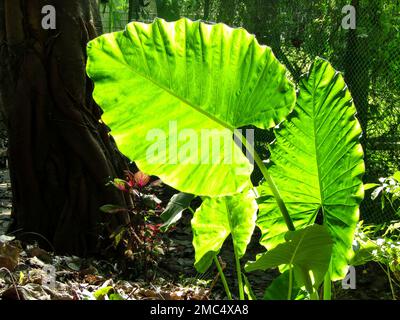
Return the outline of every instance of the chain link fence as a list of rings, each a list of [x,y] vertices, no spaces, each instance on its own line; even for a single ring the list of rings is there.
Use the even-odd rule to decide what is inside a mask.
[[[285,64],[295,81],[306,72],[309,65],[317,55],[331,61],[335,68],[343,72],[353,97],[358,112],[357,116],[364,131],[361,141],[365,151],[366,171],[364,182],[376,182],[381,177],[389,176],[400,168],[400,0],[387,1],[383,0],[328,0],[324,1],[260,0],[176,0],[166,1],[170,7],[161,7],[162,0],[147,0],[137,7],[136,16],[139,20],[147,22],[159,16],[169,20],[183,16],[215,22],[223,22],[232,26],[243,27],[256,35],[260,43],[269,45],[279,60]],[[120,30],[128,23],[128,11],[126,7],[113,7],[102,5],[103,28],[105,32]],[[361,218],[368,222],[381,223],[396,218],[389,210],[382,209],[379,201],[371,201],[368,191],[361,208]],[[271,134],[267,132],[256,135],[266,140],[271,139]],[[355,29],[348,28],[346,23],[355,18]],[[355,16],[349,16],[353,7],[355,11]]]

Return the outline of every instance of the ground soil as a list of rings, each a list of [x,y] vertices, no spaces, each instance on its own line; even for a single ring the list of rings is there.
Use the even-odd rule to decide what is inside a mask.
[[[15,257],[15,267],[10,274],[4,268],[0,270],[0,299],[63,299],[67,300],[90,299],[166,299],[178,300],[183,299],[225,299],[226,297],[215,266],[204,274],[197,273],[193,267],[194,255],[190,222],[192,217],[190,212],[186,212],[183,218],[172,232],[163,235],[164,248],[152,266],[144,275],[133,269],[129,273],[129,268],[121,272],[118,261],[92,258],[83,259],[72,256],[57,256],[33,245],[27,246],[14,240],[10,242],[6,252],[11,258]],[[347,299],[370,299],[377,300],[393,298],[387,278],[380,266],[374,263],[356,268],[357,288],[344,290],[339,282],[333,286],[333,297],[340,300]],[[8,172],[4,169],[0,174],[0,236],[5,235],[10,222],[11,200],[11,192]],[[228,239],[220,255],[223,262],[225,274],[232,290],[233,297],[237,298],[236,274],[231,243]],[[266,272],[255,272],[247,275],[257,298],[262,299],[265,289],[278,274],[277,269]],[[253,260],[263,249],[258,243],[259,234],[256,230],[243,261]],[[157,190],[164,206],[172,194],[168,187],[166,192]],[[53,279],[46,276],[50,272],[54,273]],[[400,296],[400,291],[396,288],[396,296]]]

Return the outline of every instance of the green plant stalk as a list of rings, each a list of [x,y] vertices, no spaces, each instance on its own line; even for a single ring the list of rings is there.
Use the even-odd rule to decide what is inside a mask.
[[[388,279],[390,286],[393,300],[396,300],[396,297],[392,282],[392,279],[391,278],[389,265],[387,265],[387,273]]]
[[[267,168],[264,163],[259,156],[257,152],[255,152],[253,148],[248,148],[248,143],[244,136],[237,130],[234,130],[234,134],[241,143],[245,146],[247,150],[253,158],[267,182],[272,192],[286,224],[289,231],[295,231],[295,227],[284,202],[276,185],[269,173]]]
[[[400,284],[395,281],[391,276],[389,276],[387,272],[388,272],[387,268],[384,267],[381,262],[377,261],[376,261],[377,263],[388,278],[388,280],[391,279],[392,283],[393,283],[398,287],[400,288]],[[385,265],[387,266],[386,263]],[[389,269],[390,271],[390,266]],[[392,294],[393,296],[393,291]]]
[[[257,165],[260,169],[270,188],[273,194],[275,199],[284,219],[289,231],[295,231],[295,227],[286,207],[286,206],[275,183],[269,173],[265,165],[257,153],[254,152],[254,159]]]
[[[214,256],[214,261],[216,265],[222,282],[227,296],[229,300],[233,300],[232,297],[230,290],[228,285],[222,268],[218,260],[217,256]]]
[[[285,204],[279,191],[274,181],[269,173],[267,168],[264,163],[261,159],[257,152],[255,152],[253,148],[248,148],[247,140],[243,136],[238,130],[234,130],[234,134],[242,143],[253,158],[260,170],[272,192],[273,195],[289,231],[295,231],[296,229],[290,216]],[[311,297],[316,300],[320,300],[318,294],[315,290],[311,293]],[[291,283],[289,283],[289,289],[290,293],[289,300],[291,297],[291,293],[293,285],[293,278]],[[243,286],[239,283],[240,287],[238,288],[243,290]],[[310,283],[312,283],[310,276],[308,275],[310,279]],[[294,275],[290,274],[291,278]],[[240,278],[241,281],[241,275]]]
[[[332,296],[331,278],[330,275],[329,271],[328,271],[325,276],[324,280],[323,289],[323,299],[326,300],[331,300]]]
[[[287,300],[291,300],[292,296],[293,280],[293,268],[291,264],[290,263],[289,272],[289,280],[288,295]]]
[[[311,300],[319,300],[318,290],[317,292],[317,290],[313,290],[312,294],[311,292],[310,295]]]
[[[244,137],[238,130],[234,130],[234,136],[239,139],[253,158],[262,173],[268,184],[272,192],[289,231],[295,231],[295,227],[284,202],[276,185],[268,171],[268,170],[264,163],[259,156],[257,152],[255,152],[253,148],[249,148],[247,140]],[[316,295],[317,300],[319,299],[318,294],[315,289],[310,295],[312,297]],[[310,276],[311,275],[307,275],[311,284],[312,282]]]
[[[254,293],[250,284],[244,273],[242,273],[242,275],[245,285],[244,284],[245,292],[248,296],[248,300],[257,300],[257,298]],[[246,286],[247,288],[247,293],[246,290]]]
[[[244,295],[244,290],[243,283],[242,272],[240,262],[240,260],[236,245],[234,241],[234,239],[232,239],[234,251],[235,263],[236,270],[238,283],[239,291],[239,298],[240,300],[244,300],[245,296]],[[230,215],[229,218],[229,223],[231,230],[233,229],[232,224],[232,219]],[[229,211],[228,207],[227,206],[226,209],[228,213]]]
[[[238,282],[239,292],[239,300],[243,300],[245,299],[244,292],[243,281],[242,277],[242,273],[241,269],[240,260],[238,256],[237,248],[236,247],[234,243],[233,248],[234,246],[234,252],[236,268]]]
[[[241,134],[241,133],[236,131],[235,134],[246,147],[246,148],[250,153],[251,157],[252,156],[267,182],[272,192],[286,224],[289,231],[295,231],[295,227],[284,202],[276,185],[269,173],[267,168],[264,163],[256,152],[252,149],[247,147],[247,142],[245,138]],[[316,300],[320,300],[318,294],[315,289],[310,294],[312,298],[316,298]],[[289,289],[291,292],[293,283],[289,284]],[[312,283],[311,279],[309,275],[307,275],[310,281],[308,282]],[[292,272],[290,272],[290,277],[293,277]],[[291,298],[291,295],[288,297]]]

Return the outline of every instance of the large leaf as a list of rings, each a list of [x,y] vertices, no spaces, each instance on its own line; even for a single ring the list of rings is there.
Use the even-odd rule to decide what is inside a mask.
[[[296,280],[299,285],[308,285],[304,283],[304,278],[299,275],[309,274],[310,270],[313,274],[314,286],[317,287],[323,280],[324,276],[328,270],[332,251],[332,241],[329,233],[325,226],[316,225],[312,225],[299,230],[286,232],[286,242],[279,244],[274,248],[258,256],[256,261],[247,263],[244,269],[248,272],[256,270],[266,270],[274,267],[278,267],[284,265],[288,265],[298,270]]]
[[[296,227],[313,224],[319,214],[330,233],[334,242],[331,269],[332,280],[343,278],[346,274],[348,261],[352,254],[352,242],[359,215],[359,205],[363,197],[363,188],[361,177],[364,172],[363,153],[359,140],[361,133],[360,125],[355,117],[356,110],[349,91],[341,74],[334,70],[328,62],[318,58],[311,67],[309,74],[300,81],[300,92],[295,110],[288,121],[284,123],[281,129],[275,131],[276,141],[271,147],[271,156],[272,164],[269,170],[284,200]],[[261,243],[269,250],[282,241],[287,228],[267,185],[263,184],[258,190],[260,194],[260,211],[258,225],[262,231]]]
[[[191,202],[195,197],[194,195],[181,192],[173,195],[168,204],[166,208],[160,216],[160,217],[164,222],[160,229],[163,231],[165,231],[180,220],[182,216],[183,211],[189,208]]]
[[[263,300],[287,300],[288,297],[289,285],[290,270],[287,270],[281,274],[276,278],[272,282],[267,288],[264,293]],[[296,284],[298,283],[294,283],[292,290],[291,300],[299,300],[304,299],[304,295],[300,287]]]
[[[261,128],[270,128],[282,121],[294,107],[295,93],[292,83],[285,77],[285,69],[274,56],[269,47],[259,45],[254,36],[242,29],[233,29],[223,24],[210,25],[185,19],[169,23],[157,18],[152,24],[135,22],[128,24],[125,31],[103,35],[90,42],[87,49],[88,55],[87,73],[95,83],[94,98],[104,111],[103,120],[110,128],[120,150],[140,167],[146,173],[159,176],[166,183],[183,192],[206,196],[229,195],[239,192],[249,185],[249,176],[252,166],[232,139],[234,129],[247,125],[254,125]]]
[[[226,238],[231,234],[234,247],[235,245],[239,259],[243,256],[250,241],[255,227],[257,205],[252,191],[232,196],[210,198],[205,198],[201,206],[196,212],[192,220],[193,238],[193,243],[195,250],[195,267],[200,272],[205,272],[210,266],[215,255],[218,254]]]

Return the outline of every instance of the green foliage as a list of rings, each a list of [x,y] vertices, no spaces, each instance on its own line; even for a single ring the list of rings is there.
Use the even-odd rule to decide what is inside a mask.
[[[293,107],[295,96],[293,85],[286,79],[284,67],[275,59],[270,48],[258,44],[254,37],[242,29],[232,29],[222,24],[212,26],[184,19],[169,24],[158,18],[153,24],[130,23],[125,31],[101,36],[89,43],[87,71],[95,83],[94,98],[104,111],[103,120],[112,128],[114,137],[120,150],[140,167],[142,171],[159,176],[166,183],[181,191],[193,194],[211,196],[234,194],[249,186],[249,176],[253,168],[239,148],[231,138],[236,128],[247,125],[269,128],[283,120]],[[199,145],[188,144],[187,139],[177,138],[177,132],[194,131],[197,138],[201,136],[204,128],[213,133],[213,137],[220,140],[218,159],[198,160],[204,155]],[[154,139],[165,141],[163,145],[154,146]],[[234,150],[228,153],[229,160],[223,150]],[[175,149],[185,153],[177,155]],[[149,156],[150,149],[155,152]],[[187,148],[191,151],[187,157]],[[154,118],[154,114],[162,115]]]
[[[372,261],[376,262],[381,265],[383,269],[387,274],[389,283],[391,287],[394,299],[395,295],[393,288],[393,284],[399,287],[400,277],[400,221],[393,221],[389,224],[385,223],[380,225],[365,225],[362,221],[358,226],[354,241],[355,245],[355,254],[351,262],[352,265],[362,265]],[[372,183],[364,186],[368,190],[373,189],[371,195],[371,200],[376,200],[380,197],[382,211],[387,208],[397,215],[400,215],[400,172],[396,171],[392,176],[385,178],[379,178],[379,184]]]
[[[256,270],[264,270],[285,265],[288,265],[290,272],[294,271],[296,282],[299,286],[305,286],[309,292],[312,291],[311,286],[316,288],[321,284],[328,269],[331,257],[333,243],[326,227],[317,225],[312,225],[300,230],[287,232],[285,236],[286,242],[279,244],[272,249],[258,256],[256,262],[248,262],[245,268],[248,272]],[[310,273],[311,271],[313,275],[313,283],[307,282],[310,280],[304,276]]]
[[[373,192],[371,194],[371,199],[375,201],[380,195],[382,212],[386,207],[396,215],[400,217],[400,171],[396,171],[392,176],[385,178],[380,178],[379,180],[380,184],[368,184],[367,187],[371,189],[374,188]]]
[[[352,266],[363,265],[371,261],[378,263],[386,274],[392,291],[393,298],[396,299],[395,292],[392,285],[400,286],[400,221],[395,221],[387,226],[373,225],[365,225],[361,221],[358,226],[354,241],[354,246],[355,254],[351,262]]]
[[[103,300],[108,296],[109,292],[113,291],[113,287],[111,286],[105,286],[107,287],[102,287],[95,291],[93,295],[94,296],[96,300]]]
[[[124,263],[122,269],[128,268],[134,263],[136,273],[143,274],[147,277],[150,267],[157,264],[159,256],[164,254],[166,247],[162,235],[162,231],[166,232],[167,230],[161,230],[160,218],[159,217],[162,211],[162,201],[155,196],[150,182],[150,177],[145,175],[140,171],[133,173],[129,171],[125,171],[125,179],[116,178],[106,184],[124,194],[120,195],[129,197],[131,201],[129,206],[125,207],[108,204],[101,206],[100,210],[108,215],[117,215],[126,222],[116,225],[116,226],[109,222],[103,225],[109,233],[109,241],[112,241],[112,247],[113,249],[124,253]],[[107,296],[111,300],[119,300],[118,295]],[[109,242],[107,242],[108,250],[111,247]]]
[[[257,300],[257,298],[253,291],[250,283],[248,279],[245,274],[242,274],[242,275],[244,282],[244,291],[246,294],[248,298],[248,300]]]
[[[100,207],[100,210],[105,213],[119,213],[126,212],[129,210],[127,209],[119,206],[108,204],[110,205],[104,205]]]
[[[194,195],[181,192],[173,196],[170,200],[166,208],[163,212],[160,217],[164,222],[160,228],[163,232],[178,222],[182,216],[183,211],[190,207],[191,202],[195,197]]]
[[[257,205],[254,196],[251,192],[232,196],[212,198],[205,198],[200,208],[196,211],[192,221],[193,237],[193,243],[195,250],[195,266],[198,272],[205,272],[210,266],[215,255],[217,255],[227,237],[231,234],[235,252],[239,260],[243,256],[249,243],[255,227]]]
[[[263,298],[265,300],[287,300],[288,298],[289,286],[290,270],[286,270],[280,275],[272,281],[265,291]],[[292,294],[289,300],[302,300],[306,298],[306,294],[304,290],[303,292],[299,286],[295,281],[291,290]]]
[[[107,31],[113,31],[121,28],[124,23],[124,13],[128,11],[129,5],[129,0],[108,0],[99,7],[103,15],[103,20],[105,20],[105,15],[107,12],[107,18],[106,22],[104,26],[109,30]]]
[[[275,130],[277,140],[271,148],[272,162],[268,170],[257,153],[246,147],[261,170],[266,182],[258,188],[262,196],[258,200],[260,211],[258,223],[263,233],[261,241],[269,250],[247,266],[246,271],[276,267],[289,268],[288,298],[297,286],[304,286],[313,297],[328,270],[334,280],[343,278],[352,251],[351,246],[358,216],[358,207],[363,196],[361,179],[364,169],[361,149],[358,140],[361,133],[350,94],[341,75],[325,60],[317,59],[313,64],[308,75],[301,79],[299,96],[295,111],[288,117],[296,99],[293,85],[285,76],[286,72],[268,47],[260,46],[253,36],[242,29],[232,29],[222,24],[209,25],[184,19],[171,23],[158,19],[151,24],[132,23],[122,32],[102,36],[89,43],[87,72],[95,83],[94,99],[104,110],[103,121],[109,125],[120,149],[145,172],[157,176],[180,191],[203,196],[203,204],[196,212],[192,221],[196,259],[195,266],[199,272],[205,272],[213,260],[219,265],[216,257],[227,237],[232,236],[240,298],[253,297],[248,282],[242,275],[240,263],[254,230],[257,207],[253,197],[246,191],[251,187],[249,179],[252,166],[232,137],[245,140],[236,129],[249,125],[267,129],[276,126],[287,117],[286,121]],[[200,144],[176,139],[175,135],[183,130],[193,130],[198,136],[204,128],[213,130],[214,135],[223,140],[217,151],[223,155],[226,146],[233,151],[236,161],[226,163],[224,156],[213,162],[199,161]],[[155,147],[147,135],[155,128],[167,146],[173,145],[177,149],[185,148],[186,162],[169,150],[148,154]],[[168,218],[174,220],[185,206],[179,205]]]
[[[93,297],[97,300],[124,300],[122,296],[120,294],[116,293],[114,288],[112,287],[114,286],[106,286],[98,289],[93,293]]]
[[[295,226],[300,228],[314,223],[320,214],[324,225],[326,225],[334,241],[331,273],[333,281],[345,277],[349,258],[350,260],[352,252],[351,245],[359,213],[358,208],[363,196],[363,191],[361,177],[364,171],[363,152],[358,140],[362,131],[354,115],[356,111],[342,76],[325,60],[317,59],[312,66],[308,75],[300,81],[300,91],[295,111],[281,129],[275,130],[276,141],[271,147],[271,166],[269,170],[293,219]],[[258,188],[260,195],[259,201],[260,212],[257,224],[263,232],[261,242],[267,249],[271,249],[281,242],[286,231],[284,221],[277,208],[271,190],[265,183]]]

